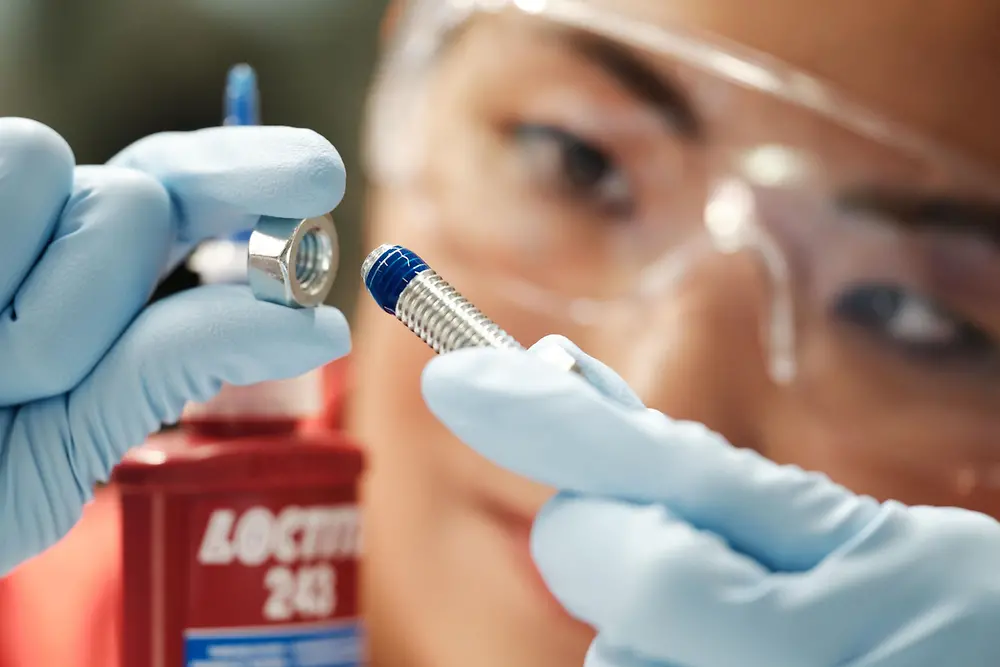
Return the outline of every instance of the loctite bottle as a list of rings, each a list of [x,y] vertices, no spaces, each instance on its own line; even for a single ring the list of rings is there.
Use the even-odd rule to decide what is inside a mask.
[[[209,403],[188,406],[179,428],[158,435],[130,453],[114,472],[114,483],[120,494],[123,535],[123,575],[122,666],[128,667],[353,667],[362,663],[357,591],[359,539],[358,483],[363,469],[363,455],[335,429],[312,420],[322,410],[321,374],[316,372],[291,380],[244,387],[227,386]]]

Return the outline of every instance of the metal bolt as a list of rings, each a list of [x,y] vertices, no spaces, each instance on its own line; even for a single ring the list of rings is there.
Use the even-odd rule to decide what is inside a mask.
[[[253,230],[248,243],[248,280],[256,299],[298,308],[313,308],[323,303],[333,286],[338,266],[339,254],[338,238],[332,215],[327,215],[299,220],[263,216]]]
[[[470,347],[489,347],[524,350],[522,346],[509,334],[488,318],[426,264],[419,256],[402,246],[385,244],[372,251],[363,262],[361,272],[365,286],[378,305],[386,312],[393,315],[439,354]],[[537,346],[531,349],[556,366],[570,371],[581,372],[575,360],[568,352],[554,344]]]

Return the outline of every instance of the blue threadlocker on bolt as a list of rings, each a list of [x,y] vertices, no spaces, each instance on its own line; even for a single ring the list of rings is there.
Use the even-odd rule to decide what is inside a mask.
[[[386,312],[395,316],[439,354],[467,347],[492,347],[514,349],[524,349],[517,341],[489,319],[430,268],[419,256],[402,246],[386,244],[378,247],[363,261],[361,273],[365,286],[377,304]]]

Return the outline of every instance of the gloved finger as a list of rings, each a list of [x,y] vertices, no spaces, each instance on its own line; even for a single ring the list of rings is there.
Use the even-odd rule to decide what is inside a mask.
[[[531,354],[512,350],[467,349],[434,358],[423,373],[423,393],[430,410],[464,442],[503,467],[556,488],[641,502],[660,502],[701,529],[713,531],[773,570],[807,570],[862,529],[878,514],[879,504],[870,498],[859,498],[820,475],[772,463],[753,451],[736,449],[702,425],[671,420],[657,411],[631,409],[609,399],[576,375],[557,370]]]
[[[154,289],[172,239],[170,198],[162,186],[150,176],[137,171],[108,167],[81,167],[76,170],[73,191],[47,248],[13,298],[12,317],[0,319],[0,405],[11,405],[63,393],[75,386],[96,364],[145,303]]]
[[[246,286],[218,285],[198,288],[158,301],[143,311],[88,377],[70,395],[67,408],[70,432],[74,434],[74,473],[86,484],[104,479],[128,449],[141,443],[151,431],[176,420],[187,401],[203,402],[215,395],[224,383],[239,386],[294,377],[348,354],[350,347],[349,327],[342,313],[334,308],[293,309],[256,300]]]
[[[18,543],[0,550],[0,577],[21,560],[54,544],[78,521],[84,503],[90,500],[95,483],[105,480],[128,449],[140,444],[162,424],[175,421],[187,400],[204,401],[218,391],[222,382],[238,385],[294,377],[346,354],[351,346],[345,317],[334,308],[292,309],[255,300],[247,287],[211,286],[194,289],[157,302],[142,312],[94,370],[71,394],[29,403],[17,410],[0,411],[0,433],[3,437],[4,466],[0,466],[0,525],[17,526]],[[17,488],[16,495],[2,493]]]
[[[644,404],[639,397],[618,374],[602,363],[586,354],[575,344],[564,336],[556,335],[547,335],[530,347],[531,352],[545,354],[549,347],[556,347],[562,350],[574,359],[580,372],[590,385],[607,397],[625,406],[644,410]]]
[[[304,218],[325,214],[337,206],[343,197],[346,181],[345,165],[336,150],[325,138],[310,130],[275,126],[227,126],[182,133],[172,132],[153,135],[140,140],[111,159],[110,164],[140,170],[159,180],[170,193],[175,205],[178,229],[178,241],[172,252],[168,268],[184,257],[196,243],[208,238],[223,237],[251,228],[263,214],[281,218]]]
[[[37,122],[20,118],[0,118],[0,316],[5,321],[12,316],[6,309],[11,298],[45,247],[59,214],[69,195],[73,179],[74,155],[65,140],[53,130]]]
[[[637,506],[607,499],[561,495],[552,500],[538,516],[532,535],[532,553],[541,574],[553,594],[573,616],[597,628],[603,645],[637,656],[655,657],[670,663],[703,667],[771,667],[775,665],[840,664],[827,660],[842,643],[830,647],[829,637],[818,638],[806,648],[802,641],[824,633],[810,632],[808,625],[817,619],[812,615],[793,614],[797,601],[793,574],[779,580],[753,560],[731,550],[721,538],[695,529],[658,505]],[[844,640],[836,629],[823,628],[838,641]]]

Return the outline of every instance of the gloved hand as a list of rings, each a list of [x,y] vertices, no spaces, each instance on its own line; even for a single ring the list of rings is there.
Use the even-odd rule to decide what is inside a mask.
[[[123,454],[165,423],[175,421],[187,400],[204,401],[216,393],[223,382],[239,385],[297,376],[347,353],[350,343],[346,320],[336,309],[296,310],[256,301],[245,286],[198,287],[143,308],[160,278],[200,240],[252,227],[260,215],[295,218],[319,215],[335,208],[344,193],[345,175],[341,158],[327,141],[311,131],[276,127],[226,127],[195,132],[154,135],[131,146],[105,166],[74,166],[74,156],[64,140],[49,128],[25,119],[0,118],[0,575],[54,543],[74,525],[96,482],[104,480]]]
[[[537,517],[532,536],[533,556],[548,586],[569,612],[599,631],[585,664],[589,667],[987,667],[1000,664],[1000,524],[987,516],[958,509],[904,506],[857,496],[817,474],[774,464],[750,451],[736,449],[701,425],[675,421],[645,407],[614,373],[564,341],[591,383],[549,366],[532,353],[486,349],[465,350],[435,358],[424,373],[423,390],[430,409],[462,440],[503,467],[562,490]]]

